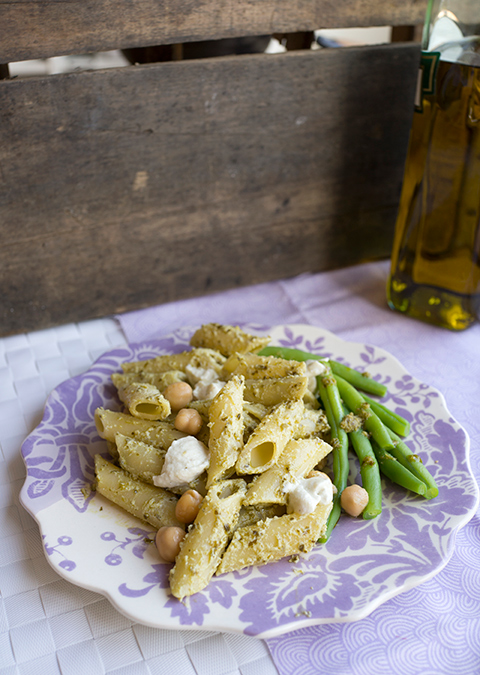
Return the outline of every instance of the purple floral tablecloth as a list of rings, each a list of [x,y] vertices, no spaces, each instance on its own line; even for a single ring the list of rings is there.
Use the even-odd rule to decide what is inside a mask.
[[[117,316],[129,342],[137,342],[164,335],[182,326],[195,326],[206,322],[279,324],[304,323],[327,329],[343,339],[380,346],[393,354],[414,377],[440,390],[444,395],[449,411],[468,433],[471,443],[471,465],[478,482],[480,475],[480,325],[476,324],[465,332],[456,333],[418,322],[388,309],[385,296],[388,262],[377,262],[340,270],[275,282],[160,306]],[[280,675],[311,675],[318,673],[341,675],[397,675],[479,675],[480,668],[480,512],[458,533],[454,555],[440,572],[424,583],[391,599],[360,621],[306,628],[266,641]]]

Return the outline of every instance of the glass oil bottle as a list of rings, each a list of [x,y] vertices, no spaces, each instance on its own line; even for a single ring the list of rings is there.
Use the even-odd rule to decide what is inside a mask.
[[[480,317],[480,0],[429,0],[422,42],[422,55],[413,118],[391,260],[391,269],[387,287],[388,306],[412,317],[454,330],[466,329]]]

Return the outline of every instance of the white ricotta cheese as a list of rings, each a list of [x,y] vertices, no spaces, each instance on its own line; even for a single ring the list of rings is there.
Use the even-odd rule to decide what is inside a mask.
[[[292,477],[284,483],[283,489],[288,495],[288,505],[287,509],[289,513],[295,513],[301,515],[306,515],[313,512],[318,504],[329,504],[333,499],[333,485],[329,477],[323,473],[319,473],[309,478],[296,478]]]
[[[308,389],[313,392],[316,390],[316,377],[323,374],[326,370],[326,366],[319,361],[309,359],[305,361],[308,380]]]
[[[216,381],[206,383],[202,381],[199,381],[193,390],[193,395],[195,399],[200,400],[204,400],[213,399],[217,394],[222,389],[225,384],[225,382],[218,380],[214,380]]]
[[[321,361],[315,360],[307,360],[305,361],[307,372],[310,375],[317,376],[322,374],[326,371],[326,367]]]
[[[206,400],[214,398],[218,392],[222,389],[226,382],[221,381],[216,371],[211,368],[200,368],[189,365],[184,369],[193,387],[193,395],[196,400]]]
[[[209,464],[210,457],[208,448],[194,436],[187,436],[176,440],[171,444],[166,454],[161,474],[153,477],[153,481],[156,486],[166,488],[171,488],[187,484],[193,481],[205,471]]]
[[[191,384],[194,385],[200,381],[207,383],[212,382],[219,379],[217,373],[214,369],[210,368],[206,368],[196,367],[190,364],[186,366],[185,371]]]

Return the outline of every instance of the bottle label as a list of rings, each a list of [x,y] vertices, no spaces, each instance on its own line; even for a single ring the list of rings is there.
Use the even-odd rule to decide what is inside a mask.
[[[422,51],[420,65],[417,78],[417,84],[415,96],[415,112],[423,112],[423,97],[426,95],[432,95],[435,93],[436,83],[436,73],[440,56],[440,52],[432,52]]]

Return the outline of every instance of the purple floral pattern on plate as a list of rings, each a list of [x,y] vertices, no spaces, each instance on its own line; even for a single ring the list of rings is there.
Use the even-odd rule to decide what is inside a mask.
[[[449,415],[442,394],[408,374],[394,357],[378,347],[345,342],[323,329],[302,325],[270,327],[247,325],[249,331],[272,335],[272,343],[304,350],[335,359],[370,374],[389,388],[384,401],[412,424],[407,444],[423,458],[439,484],[440,495],[430,502],[384,481],[383,513],[371,522],[342,516],[329,541],[295,562],[287,560],[214,578],[206,589],[181,603],[168,592],[169,565],[161,564],[152,541],[153,531],[91,491],[94,454],[106,450],[94,427],[93,417],[96,406],[118,409],[119,404],[109,376],[120,369],[122,361],[139,360],[187,349],[194,328],[184,328],[161,339],[116,349],[102,356],[87,372],[61,384],[50,396],[41,422],[21,448],[28,471],[21,497],[25,506],[36,518],[44,532],[46,553],[59,572],[75,583],[105,593],[118,609],[137,622],[159,627],[179,627],[208,630],[232,630],[263,637],[272,636],[316,624],[354,621],[365,617],[386,600],[431,578],[452,556],[457,531],[473,516],[479,495],[469,464],[469,441],[463,428]],[[350,481],[360,479],[356,459],[351,457]],[[68,559],[62,549],[70,539]]]
[[[61,559],[58,563],[58,566],[65,571],[73,571],[76,567],[76,563],[68,558],[61,549],[61,548],[72,545],[73,541],[71,537],[67,536],[61,536],[57,538],[56,544],[50,545],[46,540],[46,538],[44,534],[43,539],[44,548],[47,555],[51,556],[55,554],[59,555]]]
[[[102,532],[100,538],[104,541],[112,542],[112,548],[110,552],[104,559],[107,564],[113,566],[119,565],[123,562],[123,558],[120,552],[128,550],[128,547],[131,547],[131,554],[139,558],[143,558],[147,548],[153,544],[152,533],[141,528],[134,527],[128,529],[128,536],[119,539],[115,533],[110,531]]]

